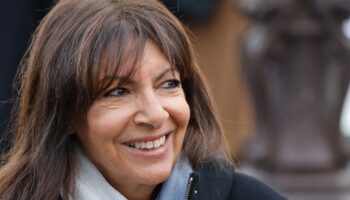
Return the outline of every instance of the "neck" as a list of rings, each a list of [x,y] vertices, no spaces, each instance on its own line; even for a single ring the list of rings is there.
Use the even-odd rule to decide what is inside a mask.
[[[114,188],[115,188],[129,200],[150,200],[154,191],[156,187],[157,186],[139,185],[134,185],[130,183],[131,184],[122,184],[127,186],[128,187],[117,186],[113,184],[112,184]]]

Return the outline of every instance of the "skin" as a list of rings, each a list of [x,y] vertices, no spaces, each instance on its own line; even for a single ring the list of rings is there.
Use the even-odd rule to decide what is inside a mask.
[[[179,73],[171,70],[169,62],[154,43],[147,41],[142,62],[132,77],[125,77],[121,75],[115,79],[114,84],[102,96],[95,100],[89,109],[85,118],[77,130],[77,136],[84,152],[111,185],[129,199],[149,199],[156,186],[168,178],[172,168],[180,153],[190,115],[190,111],[181,86]],[[148,141],[157,139],[166,134],[166,143],[157,150],[142,150],[130,147],[126,143],[138,141]],[[117,85],[121,78],[128,78],[128,84],[121,86]]]

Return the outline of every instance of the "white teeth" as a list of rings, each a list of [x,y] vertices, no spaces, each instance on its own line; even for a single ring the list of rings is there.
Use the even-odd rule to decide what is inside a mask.
[[[153,147],[153,142],[149,141],[147,143],[147,149],[152,149]]]
[[[164,144],[166,139],[166,136],[162,136],[162,137],[156,140],[152,141],[143,142],[139,142],[127,143],[128,146],[131,147],[139,149],[145,149],[149,150],[158,148]]]
[[[137,148],[140,148],[141,146],[141,144],[139,143],[135,143],[135,147]]]
[[[146,148],[146,144],[147,143],[143,142],[138,143],[141,145],[139,145],[140,147],[138,148],[143,148],[141,149]]]
[[[164,136],[160,138],[160,145],[164,144],[166,137]]]
[[[158,148],[160,146],[160,142],[161,141],[157,140],[153,142],[153,146],[154,148]]]

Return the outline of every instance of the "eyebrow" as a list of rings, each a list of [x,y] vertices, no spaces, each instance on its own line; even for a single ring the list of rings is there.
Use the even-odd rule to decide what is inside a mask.
[[[172,74],[176,74],[174,73],[179,71],[178,70],[171,67],[168,67],[162,71],[161,70],[161,74],[160,72],[156,77],[155,80],[158,81],[163,78],[166,74],[170,72],[175,72]]]
[[[98,85],[105,83],[107,81],[112,81],[112,82],[116,80],[118,80],[120,82],[124,82],[126,84],[133,84],[136,82],[129,77],[125,76],[107,76],[105,77],[97,83],[100,84]]]
[[[129,77],[127,76],[105,76],[101,81],[100,79],[99,84],[103,84],[106,81],[114,80],[118,80],[120,82],[124,82],[126,84],[135,84],[135,81]],[[170,72],[175,72],[172,74],[176,74],[174,73],[179,71],[176,69],[174,69],[169,66],[164,69],[156,76],[155,81],[159,81],[161,79],[167,74]]]

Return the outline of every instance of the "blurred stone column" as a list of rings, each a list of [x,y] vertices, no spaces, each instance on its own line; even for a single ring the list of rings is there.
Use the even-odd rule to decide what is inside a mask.
[[[343,178],[349,175],[346,167],[347,158],[341,144],[341,134],[339,128],[340,113],[350,79],[350,52],[349,41],[342,32],[342,23],[349,17],[350,9],[350,0],[236,0],[238,7],[250,17],[252,24],[242,41],[242,67],[247,83],[252,95],[252,102],[255,108],[257,125],[256,136],[249,146],[246,157],[253,165],[255,169],[262,170],[276,186],[284,190],[307,189],[323,189],[339,188],[348,184],[350,190],[350,180],[339,182],[339,173],[343,173]]]

